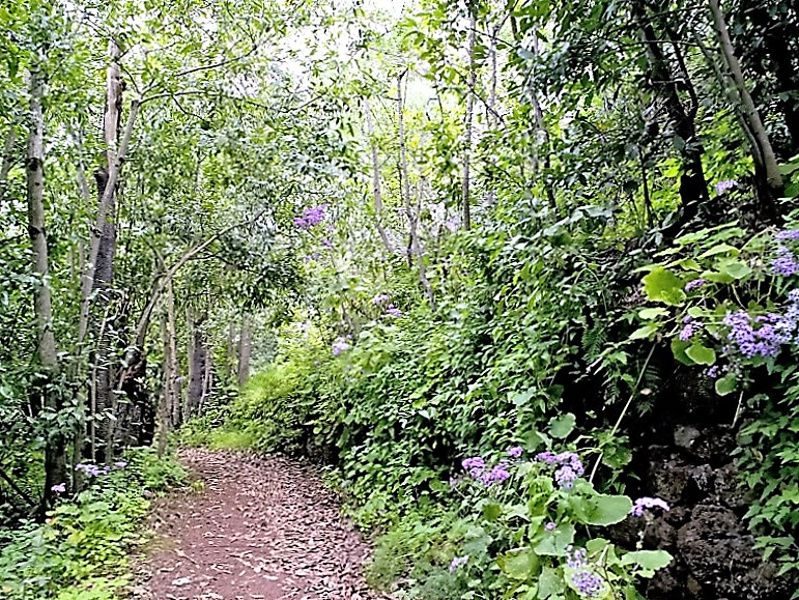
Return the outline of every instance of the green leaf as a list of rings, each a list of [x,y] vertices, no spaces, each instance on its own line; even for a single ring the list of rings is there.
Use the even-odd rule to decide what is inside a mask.
[[[628,340],[648,339],[655,333],[659,330],[659,325],[655,324],[648,324],[642,327],[641,327],[635,331],[629,336]]]
[[[743,279],[752,273],[752,269],[742,261],[734,260],[720,262],[717,268],[723,274],[737,280]]]
[[[672,339],[671,346],[672,352],[676,360],[681,363],[688,366],[694,366],[695,363],[686,353],[687,348],[691,345],[689,342],[683,341],[676,337]]]
[[[619,523],[627,517],[632,507],[632,502],[629,497],[622,495],[595,494],[591,496],[576,498],[573,507],[579,521],[585,524],[603,526]]]
[[[640,310],[638,314],[639,318],[645,320],[649,320],[654,319],[661,316],[667,316],[669,313],[667,309],[659,307],[654,308],[647,308]]]
[[[562,439],[567,437],[574,429],[576,421],[575,415],[571,413],[566,413],[558,417],[552,419],[549,424],[549,432],[551,436],[557,439]]]
[[[497,563],[500,568],[509,578],[519,580],[525,580],[531,577],[537,569],[538,563],[538,559],[529,547],[523,549],[506,553],[497,557]]]
[[[737,384],[737,376],[731,372],[715,381],[715,391],[721,396],[725,396],[735,391]]]
[[[483,507],[483,515],[486,520],[491,521],[496,521],[501,515],[503,511],[501,505],[495,502],[488,502]]]
[[[558,556],[562,557],[567,555],[567,548],[572,545],[574,541],[575,531],[574,526],[569,523],[560,524],[554,531],[542,533],[543,539],[534,546],[535,553],[542,556]]]
[[[537,594],[536,598],[539,600],[547,600],[552,597],[561,594],[565,591],[566,587],[563,579],[556,570],[550,567],[545,567],[538,577],[537,588]]]
[[[706,365],[711,365],[715,363],[716,359],[715,351],[711,348],[709,348],[697,342],[686,349],[685,352],[688,357],[697,364]]]
[[[679,305],[687,298],[683,290],[683,281],[672,272],[662,267],[657,267],[643,278],[644,290],[649,299],[671,305]]]
[[[731,245],[724,243],[714,246],[706,251],[699,256],[700,259],[726,253],[736,256],[739,254],[739,250]]]
[[[663,550],[643,550],[626,553],[621,558],[622,565],[630,566],[630,565],[639,567],[642,571],[640,575],[644,577],[650,577],[654,575],[655,571],[664,568],[670,564],[672,560],[672,556],[667,552]]]

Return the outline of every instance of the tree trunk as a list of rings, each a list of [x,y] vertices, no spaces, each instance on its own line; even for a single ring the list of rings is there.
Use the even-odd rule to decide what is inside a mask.
[[[239,357],[238,368],[238,382],[240,387],[243,387],[248,381],[250,373],[250,362],[252,346],[250,314],[244,313],[242,320],[238,353]]]
[[[38,392],[43,396],[44,404],[51,413],[58,414],[62,408],[60,392],[54,388],[53,381],[58,369],[57,349],[53,327],[53,314],[49,275],[49,258],[45,223],[44,200],[44,119],[42,101],[45,86],[40,73],[34,70],[29,73],[30,111],[30,128],[28,140],[26,167],[28,214],[28,231],[30,236],[33,258],[33,271],[39,281],[34,293],[34,306],[38,335],[37,354],[43,376],[38,384]],[[45,479],[42,508],[42,514],[54,499],[53,485],[67,483],[66,464],[66,442],[64,434],[58,426],[48,430],[45,446]]]
[[[90,304],[95,282],[97,264],[101,249],[102,236],[106,229],[106,224],[109,213],[113,216],[114,198],[122,164],[125,159],[140,106],[139,100],[132,100],[125,128],[118,145],[114,144],[107,147],[107,180],[99,203],[95,225],[92,230],[87,266],[81,285],[81,302],[78,327],[78,339],[79,351],[88,330]],[[108,71],[106,117],[104,123],[105,135],[110,135],[114,118],[119,122],[122,98],[121,78],[119,66],[120,50],[113,40],[109,44],[110,65]]]
[[[204,316],[198,321],[194,319],[192,309],[187,308],[187,326],[189,339],[188,354],[188,386],[184,411],[183,420],[187,421],[195,414],[202,400],[207,359],[207,350],[204,335],[200,326],[204,320]]]
[[[467,52],[469,59],[465,122],[464,149],[462,180],[462,191],[461,196],[463,227],[467,230],[471,229],[470,184],[471,151],[473,130],[473,119],[476,76],[476,66],[474,56],[476,20],[475,14],[471,13]]]
[[[373,195],[376,227],[379,235],[384,246],[390,254],[393,254],[393,249],[386,232],[383,222],[383,204],[379,160],[377,144],[374,139],[374,129],[372,119],[371,111],[368,100],[364,100],[366,121],[371,153]]]
[[[235,328],[233,322],[229,322],[225,351],[225,360],[222,371],[222,381],[225,386],[229,385],[234,366],[237,362],[237,358],[235,342]]]
[[[107,167],[96,170],[95,177],[98,193],[98,206],[105,202],[106,218],[101,228],[98,250],[95,258],[92,291],[96,297],[95,306],[98,312],[109,313],[108,309],[112,301],[113,267],[116,248],[117,227],[115,222],[116,200],[116,181],[113,189],[107,189],[111,183],[109,179],[110,166],[115,159],[120,123],[120,114],[122,103],[121,69],[119,63],[120,49],[112,40],[109,45],[109,65],[107,70],[106,101],[104,117],[104,137],[107,159]],[[98,409],[106,413],[103,425],[105,444],[103,453],[107,463],[113,461],[118,397],[114,392],[116,378],[114,326],[104,326],[99,330],[103,333],[98,335],[94,360],[97,367],[97,378],[94,382]]]
[[[650,17],[642,0],[635,0],[632,4],[632,14],[636,20],[646,47],[650,68],[651,85],[664,101],[675,136],[679,138],[678,144],[682,166],[679,190],[681,202],[681,213],[678,225],[689,221],[698,214],[699,206],[709,199],[702,161],[704,149],[697,135],[693,114],[686,110],[679,96],[677,85],[671,69],[661,47],[662,40],[657,36]]]
[[[157,447],[159,456],[163,455],[166,450],[174,409],[179,403],[180,398],[177,387],[177,381],[178,377],[174,295],[171,283],[166,288],[165,299],[165,305],[161,315],[164,361],[163,390],[159,402],[157,412]]]
[[[740,64],[734,52],[727,25],[720,8],[719,0],[709,0],[710,8],[722,55],[732,77],[740,104],[742,113],[750,128],[758,148],[758,152],[754,153],[754,158],[761,165],[760,175],[766,178],[758,188],[767,191],[767,198],[760,198],[771,206],[772,202],[781,196],[783,189],[783,181],[771,142],[764,126],[762,120],[744,80]]]
[[[405,73],[399,76],[397,85],[398,97],[398,125],[400,156],[400,168],[401,192],[409,225],[409,257],[415,259],[421,285],[432,308],[435,309],[435,300],[432,289],[426,274],[426,268],[419,239],[417,225],[418,214],[415,214],[412,206],[404,124],[404,100],[402,88],[402,80]]]

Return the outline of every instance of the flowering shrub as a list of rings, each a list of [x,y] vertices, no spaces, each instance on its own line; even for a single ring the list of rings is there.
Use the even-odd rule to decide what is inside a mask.
[[[759,534],[758,543],[770,558],[776,552],[782,573],[799,570],[799,548],[791,533],[796,528],[795,491],[799,485],[799,440],[788,432],[799,430],[799,378],[796,372],[796,352],[799,346],[799,231],[795,219],[780,230],[768,229],[753,235],[733,223],[685,235],[658,256],[663,261],[649,267],[643,281],[644,292],[654,305],[638,311],[643,324],[631,337],[631,341],[662,336],[669,338],[675,358],[684,365],[700,367],[702,377],[711,381],[719,397],[737,392],[736,420],[747,404],[757,416],[746,420],[739,431],[742,445],[739,463],[748,487],[757,495],[747,515],[751,527]],[[768,394],[760,392],[766,386]]]
[[[463,518],[469,525],[461,547],[455,547],[446,569],[470,590],[492,590],[501,590],[503,597],[558,598],[566,599],[636,597],[634,584],[637,577],[650,577],[659,569],[669,564],[671,558],[667,552],[655,550],[624,551],[603,537],[584,537],[588,528],[600,528],[670,508],[658,498],[641,498],[633,502],[628,496],[598,493],[585,477],[585,469],[580,455],[573,451],[541,451],[526,459],[523,447],[515,446],[495,460],[485,456],[475,456],[464,459],[461,464],[465,477],[454,480],[451,485],[462,498]],[[538,434],[540,439],[550,441],[550,435]],[[496,579],[490,574],[497,568],[500,574]]]
[[[324,221],[326,217],[326,206],[324,205],[317,206],[306,208],[299,217],[295,217],[293,221],[295,226],[303,230],[308,230],[318,225]]]

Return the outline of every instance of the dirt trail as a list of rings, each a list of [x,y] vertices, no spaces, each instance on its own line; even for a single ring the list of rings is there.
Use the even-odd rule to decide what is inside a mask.
[[[181,461],[204,482],[204,490],[174,496],[161,505],[154,520],[157,537],[154,547],[139,568],[139,581],[133,597],[142,600],[369,600],[380,597],[367,589],[362,576],[362,567],[368,556],[369,548],[347,519],[342,517],[335,497],[322,484],[313,469],[283,458],[193,449],[181,453]]]

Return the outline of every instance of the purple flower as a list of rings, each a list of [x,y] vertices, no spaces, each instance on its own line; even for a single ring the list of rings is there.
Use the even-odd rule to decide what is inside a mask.
[[[587,551],[581,548],[573,549],[570,547],[567,549],[568,553],[567,565],[573,569],[579,569],[585,567],[587,564]]]
[[[690,292],[700,288],[704,286],[707,282],[706,280],[701,278],[697,278],[690,281],[685,284],[684,289],[686,292]]]
[[[547,522],[545,526],[545,530],[550,532],[556,529],[557,526],[555,522],[551,521]]]
[[[460,557],[454,557],[451,562],[449,568],[450,573],[456,572],[460,567],[464,565],[468,562],[469,556],[465,555]]]
[[[745,311],[741,310],[729,313],[723,318],[723,323],[729,330],[727,337],[732,348],[746,358],[763,357],[775,357],[779,352],[782,345],[791,342],[794,337],[799,321],[799,306],[794,304],[790,306],[785,315],[774,313],[759,316],[754,319]]]
[[[715,186],[716,193],[719,195],[731,190],[738,186],[738,182],[734,180],[724,180],[718,182]]]
[[[302,215],[293,219],[294,225],[303,230],[308,230],[322,222],[325,218],[326,205],[320,205],[313,207],[307,208],[303,211]]]
[[[786,277],[799,273],[799,263],[794,253],[790,249],[781,244],[778,248],[776,257],[772,260],[771,267],[772,272],[774,275]]]
[[[80,463],[75,466],[75,470],[79,471],[83,473],[89,477],[98,477],[107,474],[110,469],[105,466],[101,467],[93,463],[89,462],[83,462],[85,463]]]
[[[794,229],[792,230],[784,230],[779,232],[775,235],[775,239],[779,241],[794,241],[799,240],[799,229]]]
[[[467,458],[462,461],[462,467],[474,478],[479,478],[482,474],[485,468],[485,461],[482,457],[476,456],[475,457]]]
[[[379,293],[372,298],[372,304],[378,306],[386,304],[390,302],[391,298],[388,294],[383,293]]]
[[[683,327],[679,334],[679,339],[682,341],[687,341],[691,339],[702,327],[701,323],[696,320],[690,316],[686,316],[683,321]]]
[[[322,245],[326,248],[331,249],[333,248],[333,241],[328,238],[324,238],[322,241]]]
[[[572,488],[575,480],[579,477],[572,467],[566,465],[559,468],[555,473],[555,480],[561,488],[561,489],[568,490]]]
[[[489,486],[506,481],[511,475],[505,464],[501,463],[487,472],[484,472],[480,479],[484,485]]]
[[[397,318],[401,317],[403,314],[401,310],[392,305],[389,305],[386,310],[386,314],[392,317]]]
[[[713,379],[717,379],[719,376],[719,369],[718,365],[713,365],[705,371],[705,374],[708,378]]]
[[[577,591],[580,596],[590,598],[599,596],[604,590],[604,581],[599,575],[587,570],[582,570],[573,574],[571,580]]]
[[[643,497],[636,500],[630,512],[634,517],[642,517],[645,513],[647,509],[653,509],[658,508],[667,513],[670,509],[669,505],[663,500],[659,498]]]
[[[57,494],[62,494],[66,492],[66,487],[65,483],[61,483],[54,485],[51,487],[51,491]]]
[[[541,452],[536,455],[535,460],[541,462],[548,464],[558,464],[558,458],[556,454],[550,451],[544,451],[546,452]]]
[[[568,451],[557,454],[547,451],[536,454],[536,460],[551,465],[560,465],[554,474],[555,480],[562,489],[567,490],[572,488],[575,480],[583,475],[585,471],[582,462],[577,454]]]
[[[118,461],[114,463],[114,467],[118,469],[123,469],[127,467],[129,462],[125,461]]]
[[[519,446],[515,446],[508,449],[507,454],[509,457],[514,458],[520,458],[524,452],[523,448]]]
[[[338,356],[343,353],[349,350],[352,346],[343,338],[339,338],[332,343],[331,349],[333,356]]]

